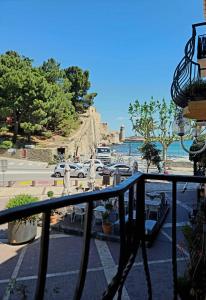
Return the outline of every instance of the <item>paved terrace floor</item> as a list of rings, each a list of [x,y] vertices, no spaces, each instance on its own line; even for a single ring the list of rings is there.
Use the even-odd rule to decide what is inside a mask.
[[[39,235],[33,243],[22,246],[14,246],[8,245],[6,239],[7,235],[5,226],[2,226],[0,233],[0,260],[1,264],[0,281],[0,299],[6,300],[11,299],[33,299],[36,281],[39,255]],[[82,237],[72,236],[51,231],[50,236],[49,258],[47,278],[45,294],[45,299],[72,299],[73,293],[79,270],[82,244]],[[119,243],[91,239],[91,245],[89,263],[86,281],[82,299],[97,300],[101,298],[102,293],[114,274],[118,264],[119,248]],[[171,249],[171,209],[164,224],[164,225],[152,247],[147,249],[150,269],[153,287],[154,299],[161,300],[172,299],[172,280]],[[188,256],[187,249],[181,230],[182,226],[188,222],[188,213],[194,205],[196,198],[196,192],[195,185],[190,184],[185,192],[182,194],[182,184],[179,190],[178,195],[177,234],[178,243],[177,247],[178,261],[178,273],[182,274],[186,265]],[[123,293],[122,300],[133,299],[147,299],[147,290],[140,249],[134,265],[127,279]],[[171,202],[171,194],[169,185],[159,184],[158,189],[166,191],[167,199]],[[151,185],[146,188],[152,190],[157,189],[157,185]],[[41,228],[38,229],[40,235]],[[27,298],[23,298],[26,293]]]

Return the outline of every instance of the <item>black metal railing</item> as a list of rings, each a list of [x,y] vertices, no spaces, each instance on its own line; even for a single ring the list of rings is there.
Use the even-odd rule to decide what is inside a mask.
[[[173,80],[171,88],[171,94],[172,98],[176,105],[183,108],[187,106],[188,102],[193,96],[193,91],[190,84],[195,82],[197,85],[201,78],[200,73],[200,65],[194,61],[194,55],[196,51],[196,27],[205,26],[206,24],[204,21],[203,23],[193,24],[192,27],[192,36],[186,44],[184,52],[184,56],[180,62],[177,66],[173,76]]]
[[[112,280],[103,294],[102,299],[106,300],[113,299],[116,294],[118,294],[118,299],[121,299],[122,289],[125,281],[134,263],[138,249],[141,244],[144,268],[147,282],[148,292],[148,299],[152,299],[153,295],[145,243],[145,184],[148,180],[167,181],[172,183],[172,255],[173,277],[173,299],[177,299],[177,258],[176,225],[177,186],[177,183],[182,182],[206,183],[206,178],[197,176],[185,176],[137,173],[115,187],[93,192],[72,195],[46,200],[28,205],[5,210],[0,212],[0,224],[2,224],[22,218],[41,213],[43,214],[43,219],[40,250],[40,255],[38,275],[35,298],[39,300],[44,298],[44,294],[47,271],[47,266],[49,246],[50,215],[52,210],[75,204],[87,203],[86,217],[84,226],[83,245],[79,274],[74,293],[74,299],[81,299],[87,271],[91,236],[93,205],[94,201],[101,200],[106,200],[112,197],[117,197],[119,205],[120,235],[120,246],[119,261],[117,271]],[[124,193],[129,190],[128,221],[125,221]],[[136,212],[136,216],[134,219],[133,212],[134,208]]]

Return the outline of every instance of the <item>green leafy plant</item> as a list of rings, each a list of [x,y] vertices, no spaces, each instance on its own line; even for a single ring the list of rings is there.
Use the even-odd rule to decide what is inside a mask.
[[[52,133],[49,129],[48,131],[44,131],[40,134],[43,134],[41,135],[48,139],[52,137]]]
[[[111,223],[109,219],[110,214],[109,211],[106,210],[102,215],[102,220],[104,224],[110,224]]]
[[[12,141],[6,140],[0,143],[0,148],[5,149],[7,149],[12,148],[13,144]]]
[[[156,100],[152,97],[149,101],[141,102],[137,100],[133,103],[130,103],[129,107],[129,111],[130,119],[132,123],[135,133],[145,138],[145,142],[152,142],[150,141],[160,142],[162,146],[162,158],[165,163],[167,159],[167,151],[170,144],[175,140],[177,140],[177,136],[173,133],[173,122],[176,112],[174,103],[171,100],[170,104],[163,99],[160,101]]]
[[[161,150],[157,149],[156,145],[153,143],[149,142],[145,142],[140,149],[141,154],[142,152],[142,158],[146,160],[147,164],[147,174],[149,169],[149,168],[152,162],[155,166],[157,166],[158,167],[161,160],[160,155]]]
[[[199,81],[194,81],[190,84],[186,86],[184,90],[184,94],[189,98],[190,97],[194,97],[195,100],[195,97],[206,97],[206,81],[204,80],[197,80]]]
[[[29,195],[25,194],[21,194],[9,199],[9,200],[6,206],[7,209],[12,208],[24,205],[31,204],[39,200],[37,199],[39,198]],[[35,221],[37,218],[36,214],[31,216],[19,219],[17,220],[20,221],[25,222],[29,220],[30,221]]]
[[[52,191],[48,191],[47,194],[48,197],[51,198],[54,196],[54,192]]]
[[[112,203],[106,203],[105,205],[105,209],[109,211],[110,211],[114,208],[113,207]]]

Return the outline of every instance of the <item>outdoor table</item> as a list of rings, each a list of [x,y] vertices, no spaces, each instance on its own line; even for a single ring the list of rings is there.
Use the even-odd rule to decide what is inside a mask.
[[[155,212],[157,215],[157,219],[159,216],[161,204],[161,200],[145,200],[145,208],[148,213],[147,212],[147,217],[149,220],[150,212]]]
[[[160,198],[161,196],[161,194],[157,192],[147,192],[146,194],[151,200],[156,198]]]
[[[103,213],[106,211],[106,210],[104,206],[98,206],[92,210],[97,211]]]
[[[82,203],[74,205],[78,207],[81,208],[79,209],[85,210],[86,206],[86,203]]]

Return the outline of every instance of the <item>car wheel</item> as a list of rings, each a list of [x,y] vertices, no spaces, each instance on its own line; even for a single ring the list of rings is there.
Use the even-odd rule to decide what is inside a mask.
[[[78,178],[84,178],[84,174],[83,173],[79,173],[78,176]]]
[[[95,170],[100,171],[102,170],[102,167],[96,167],[98,168]]]
[[[61,178],[61,173],[57,172],[55,173],[55,177],[59,178],[60,176]]]

